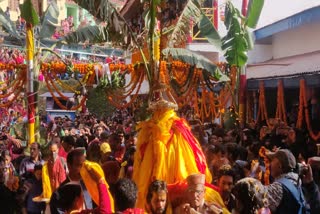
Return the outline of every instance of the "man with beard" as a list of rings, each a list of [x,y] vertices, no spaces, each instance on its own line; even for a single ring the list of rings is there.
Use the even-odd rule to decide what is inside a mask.
[[[150,184],[147,195],[147,207],[148,211],[152,214],[164,214],[166,213],[167,205],[167,194],[168,194],[166,182],[159,180],[155,180]]]
[[[234,184],[234,171],[233,171],[231,166],[229,165],[224,165],[220,167],[218,174],[218,185],[220,192],[220,194],[225,204],[225,205],[228,209],[231,212],[235,206],[235,198],[233,194],[232,195],[232,191]]]

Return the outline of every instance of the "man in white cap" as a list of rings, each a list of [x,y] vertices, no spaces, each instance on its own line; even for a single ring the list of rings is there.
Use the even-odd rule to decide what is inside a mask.
[[[276,152],[267,154],[267,156],[271,162],[270,163],[270,167],[271,175],[274,179],[274,182],[266,187],[268,192],[269,207],[273,213],[305,213],[306,205],[301,187],[301,182],[299,176],[296,172],[296,166],[297,168],[296,160],[294,156],[289,150],[285,149],[281,149]]]
[[[211,204],[206,203],[204,198],[205,194],[205,175],[200,173],[195,173],[197,174],[192,174],[190,175],[186,178],[188,186],[186,192],[186,201],[175,209],[173,213],[182,214],[199,214],[206,213],[215,214],[219,214],[223,212],[222,209],[211,203]]]

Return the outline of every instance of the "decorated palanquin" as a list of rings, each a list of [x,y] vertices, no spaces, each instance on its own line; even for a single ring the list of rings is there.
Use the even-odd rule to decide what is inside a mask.
[[[193,135],[189,126],[185,120],[178,117],[173,109],[163,107],[154,111],[152,118],[139,124],[138,128],[139,130],[137,147],[137,151],[135,155],[134,166],[133,179],[136,183],[138,187],[138,197],[137,206],[144,209],[145,199],[149,185],[153,180],[157,179],[166,181],[169,187],[169,198],[172,193],[175,199],[178,194],[183,194],[183,191],[186,186],[186,179],[188,175],[195,173],[200,173],[205,174],[206,180],[206,201],[214,202],[224,208],[224,204],[217,190],[210,185],[212,178],[206,163],[206,159],[199,143]]]

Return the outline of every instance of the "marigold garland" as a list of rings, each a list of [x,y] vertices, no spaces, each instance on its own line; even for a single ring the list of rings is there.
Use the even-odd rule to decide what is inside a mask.
[[[286,112],[285,107],[284,96],[283,81],[279,79],[278,84],[277,101],[276,116],[274,117],[278,118],[286,124],[287,124]]]
[[[167,76],[168,72],[167,71],[167,62],[165,61],[160,61],[159,70],[159,81],[164,84],[168,84],[169,82],[169,78]]]
[[[85,102],[87,98],[86,96],[83,96],[81,101],[80,102],[77,106],[73,106],[73,107],[69,109],[61,103],[61,102],[57,97],[52,90],[51,85],[50,87],[48,76],[45,76],[45,80],[47,84],[47,87],[56,104],[62,109],[65,110],[74,110],[78,109],[83,106],[83,105]],[[59,94],[59,96],[63,95],[59,90],[55,91]],[[65,97],[64,95],[63,97]]]
[[[300,88],[299,105],[299,109],[298,118],[297,122],[296,127],[300,129],[302,128],[303,119],[305,119],[305,122],[310,136],[313,140],[318,141],[320,138],[320,132],[319,132],[316,134],[314,133],[310,122],[308,105],[306,93],[306,84],[304,79],[301,79],[300,82]],[[304,116],[303,114],[304,112]]]
[[[248,90],[247,94],[248,98],[246,99],[247,105],[246,103],[247,107],[247,121],[250,122],[253,120],[253,116],[254,108],[253,110],[254,106],[253,108],[254,93],[256,93],[252,91],[251,94]]]
[[[263,146],[262,146],[259,151],[259,156],[263,158],[264,160],[265,166],[265,170],[266,168],[264,175],[264,185],[269,185],[270,183],[270,162],[267,156],[267,153],[270,151],[267,149]]]
[[[178,103],[179,107],[186,105],[191,104],[194,110],[195,116],[199,118],[203,121],[206,119],[211,118],[212,122],[216,118],[220,116],[221,109],[222,103],[226,104],[230,98],[230,91],[226,89],[224,91],[229,93],[220,93],[220,95],[216,95],[213,91],[208,91],[206,87],[202,69],[193,68],[189,64],[178,61],[172,61],[171,64],[171,71],[170,69],[171,78],[175,79],[179,87],[182,94],[177,94],[172,90],[174,96]],[[224,69],[226,69],[226,65],[227,64],[223,63],[218,64]],[[197,89],[200,83],[201,91],[198,95]],[[192,72],[192,76],[189,78],[190,72]]]
[[[117,103],[123,101],[123,99],[117,100],[119,101],[118,102],[116,101],[111,97],[109,96],[107,97],[110,103],[116,107],[117,108],[121,109],[129,107],[137,98],[139,94],[138,92],[140,91],[142,84],[142,83],[144,79],[144,75],[141,75],[140,78],[141,78],[139,82],[138,83],[138,87],[136,89],[136,93],[131,97],[130,102],[125,103],[127,104],[123,104]]]
[[[178,84],[181,85],[187,80],[188,75],[190,71],[190,65],[179,61],[172,61],[171,66],[171,70],[174,77]]]
[[[179,106],[187,104],[192,104],[196,114],[203,120],[211,115],[212,119],[219,116],[221,110],[226,104],[230,98],[231,91],[235,89],[235,69],[231,66],[230,73],[230,88],[225,88],[221,90],[218,97],[213,92],[206,90],[205,86],[203,82],[202,70],[194,68],[192,71],[189,64],[178,61],[171,61],[170,77],[167,71],[167,61],[160,61],[160,79],[168,83],[171,78],[174,78],[181,87],[181,90],[185,90],[183,97],[173,93],[179,104]],[[114,71],[127,72],[131,74],[131,81],[124,87],[130,89],[123,95],[113,94],[114,97],[123,99],[134,94],[130,102],[124,105],[120,104],[109,97],[111,103],[120,108],[124,108],[130,105],[138,97],[138,93],[144,79],[144,67],[139,64],[134,65],[114,64],[109,64],[110,72]],[[0,85],[6,85],[0,90],[9,90],[9,93],[1,94],[0,98],[6,98],[14,94],[13,100],[0,104],[0,107],[9,107],[22,91],[26,81],[27,64],[8,64],[0,63],[0,70],[13,70],[17,78],[3,82]],[[74,88],[80,87],[80,83],[77,87],[71,87],[62,82],[58,75],[66,72],[67,66],[61,62],[43,63],[41,65],[41,70],[45,77],[49,92],[53,94],[52,87],[62,98],[67,99],[57,88],[56,83],[62,87],[75,93],[81,93]],[[317,134],[314,133],[311,126],[307,104],[305,80],[300,80],[299,108],[298,119],[296,125],[297,128],[302,128],[302,123],[305,120],[309,133],[312,139],[316,140],[320,139],[320,132]],[[96,64],[82,63],[78,63],[71,66],[74,71],[78,71],[83,74],[82,83],[93,84],[95,80],[95,74],[94,69]],[[277,103],[276,118],[279,118],[286,123],[283,82],[279,81],[278,86]],[[269,127],[269,122],[265,99],[265,94],[263,82],[260,82],[260,90],[258,116],[258,120],[266,120]],[[228,64],[222,63],[217,63],[220,69],[226,70]],[[67,109],[54,95],[55,102],[63,109]],[[186,82],[189,72],[193,72],[191,80],[187,85]],[[196,87],[197,88],[199,81],[202,92],[199,97]],[[79,105],[73,108],[80,107],[85,101],[85,96]],[[204,101],[199,106],[198,100]],[[215,109],[219,109],[218,113]]]
[[[81,86],[80,83],[77,84],[72,87],[64,83],[60,78],[61,73],[57,73],[57,70],[56,72],[53,68],[53,70],[42,70],[43,75],[47,75],[52,79],[53,77],[54,81],[55,81],[64,88],[71,91],[75,92],[77,88]],[[85,76],[90,75],[89,73],[86,73]]]
[[[118,94],[117,91],[114,93],[110,92],[111,94],[115,99],[112,100],[115,100],[121,101],[123,100],[130,96],[132,96],[133,92],[135,92],[134,96],[132,97],[137,98],[136,93],[137,95],[141,87],[142,83],[144,80],[144,71],[143,73],[140,69],[139,77],[137,74],[137,80],[133,82],[132,83],[129,89],[125,87],[126,88],[123,88],[128,90],[123,94]],[[130,103],[133,103],[135,100],[131,98],[130,101]],[[122,105],[121,104],[117,104],[118,107]],[[138,91],[137,89],[137,85],[139,89]],[[128,106],[129,106],[129,104],[125,105]],[[123,106],[122,108],[124,108]]]
[[[258,122],[260,118],[261,122],[263,120],[265,120],[268,126],[270,127],[268,116],[265,100],[265,96],[264,83],[263,81],[260,81],[259,86],[259,104],[257,120]]]
[[[9,79],[6,81],[1,83],[0,85],[5,85],[6,83],[6,86],[0,88],[0,90],[4,91],[5,90],[11,90],[12,93],[9,93],[0,95],[0,98],[5,98],[10,96],[16,89],[18,87],[21,85],[24,85],[24,81],[26,80],[25,75],[26,77],[27,66],[23,64],[6,64],[0,63],[0,70],[10,70],[14,71],[12,75],[16,75],[16,79],[15,77],[10,83],[10,79]],[[20,82],[22,81],[23,83]]]
[[[1,103],[0,106],[1,107],[9,107],[12,103],[13,105],[14,100],[15,102],[18,96],[19,96],[23,89],[23,85],[19,86],[21,87],[16,87],[14,97],[9,101],[5,103]]]

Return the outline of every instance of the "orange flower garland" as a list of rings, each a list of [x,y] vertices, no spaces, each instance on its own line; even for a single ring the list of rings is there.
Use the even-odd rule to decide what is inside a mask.
[[[313,140],[318,141],[320,138],[320,132],[319,132],[316,134],[314,133],[310,122],[308,106],[306,92],[306,84],[304,79],[301,79],[300,82],[300,90],[299,103],[299,107],[298,120],[296,126],[298,128],[302,128],[303,118],[304,117],[307,127],[310,136]],[[304,116],[303,114],[304,112]]]
[[[21,69],[25,69],[25,70],[27,69],[27,65],[23,64],[14,64],[10,63],[6,64],[8,63],[3,64],[5,63],[0,63],[0,70],[8,70]]]
[[[2,92],[4,90],[10,91],[5,94],[0,94],[0,99],[8,98],[13,95],[13,96],[9,101],[1,102],[0,107],[9,107],[18,97],[23,89],[24,86],[26,81],[26,69],[27,69],[26,65],[22,64],[6,64],[0,63],[0,69],[5,70],[5,69],[9,69],[15,71],[15,75],[18,77],[11,82],[7,81],[2,84],[9,84],[6,86],[1,88]]]
[[[190,71],[190,65],[179,61],[172,61],[171,66],[171,70],[175,79],[178,83],[180,85],[181,85],[187,80],[188,74]]]
[[[67,70],[67,66],[62,62],[54,62],[50,63],[42,62],[41,65],[40,69],[43,71],[50,71],[59,74],[65,73]],[[77,71],[82,74],[85,74],[89,72],[92,73],[94,72],[95,65],[99,65],[101,64],[83,63],[75,63],[73,64],[72,65],[72,70]],[[134,68],[135,67],[131,64],[126,65],[124,64],[109,64],[109,67],[111,72],[118,71],[123,72],[128,71],[129,73],[133,72]],[[99,66],[100,68],[102,67],[100,66]],[[1,64],[0,67],[1,69]]]
[[[264,175],[264,185],[269,185],[270,183],[270,162],[268,158],[267,157],[267,152],[269,152],[269,150],[268,150],[263,146],[262,146],[259,151],[259,156],[263,158],[264,160],[265,166],[265,170],[266,168]]]
[[[142,84],[142,83],[144,79],[144,75],[142,73],[140,76],[140,79],[138,83],[138,88],[137,86],[136,91],[132,97],[131,96],[130,102],[128,102],[125,104],[123,104],[123,99],[117,99],[117,101],[111,97],[109,96],[108,98],[109,102],[117,108],[126,108],[133,104],[133,103],[137,98],[139,94],[138,92],[140,91]],[[122,104],[121,104],[118,102],[122,102]],[[135,89],[135,88],[136,87],[132,88]]]
[[[280,119],[281,121],[285,122],[286,125],[287,123],[286,112],[285,107],[284,96],[283,81],[281,80],[279,80],[278,83],[277,101],[276,115],[275,117]]]
[[[220,92],[220,95],[217,95],[213,92],[207,89],[206,87],[202,69],[192,68],[191,70],[191,65],[178,61],[171,61],[171,78],[175,79],[180,88],[182,95],[175,94],[175,91],[172,91],[174,96],[178,103],[179,107],[191,104],[194,110],[196,116],[203,120],[210,118],[212,121],[216,118],[220,116],[220,112],[223,105],[224,105],[229,101],[230,95],[230,90],[225,88],[223,89],[224,93]],[[224,70],[227,68],[225,63],[220,63],[216,65],[218,65],[220,69]],[[202,90],[200,95],[198,94],[197,89],[199,87],[199,83]],[[188,84],[186,81],[190,78],[191,80]],[[189,77],[189,76],[191,71],[193,76]]]
[[[257,121],[259,121],[259,119],[264,120],[266,120],[267,125],[270,127],[269,122],[267,110],[265,101],[265,97],[264,82],[262,81],[260,81],[259,86],[259,92],[260,90],[259,97],[259,107],[258,112]]]
[[[165,61],[160,61],[159,70],[159,81],[164,84],[169,84],[169,79],[167,77],[167,62]]]
[[[124,89],[128,89],[127,90],[124,94],[120,94],[119,96],[118,92],[113,93],[112,91],[110,92],[111,94],[115,99],[112,100],[118,100],[120,102],[133,94],[134,90],[137,95],[139,91],[141,86],[144,79],[144,73],[141,69],[139,72],[139,74],[136,73],[136,78],[137,78],[134,82],[130,82],[129,85]],[[134,102],[134,101],[131,97],[130,103]],[[118,106],[118,107],[122,105],[120,104],[116,105]],[[137,89],[137,85],[139,89],[138,91]],[[128,86],[129,86],[131,87],[129,88]],[[129,106],[129,105],[130,104],[126,105]],[[136,97],[138,96],[133,96]],[[114,102],[116,101],[112,101]],[[123,106],[122,108],[124,108]]]
[[[47,82],[47,87],[56,104],[62,109],[65,110],[75,110],[80,108],[81,107],[82,107],[85,102],[87,98],[86,96],[83,96],[81,101],[80,102],[77,106],[73,106],[73,107],[69,109],[61,103],[61,101],[57,98],[52,90],[52,89],[49,84],[48,82],[48,78],[45,78],[46,84]]]

